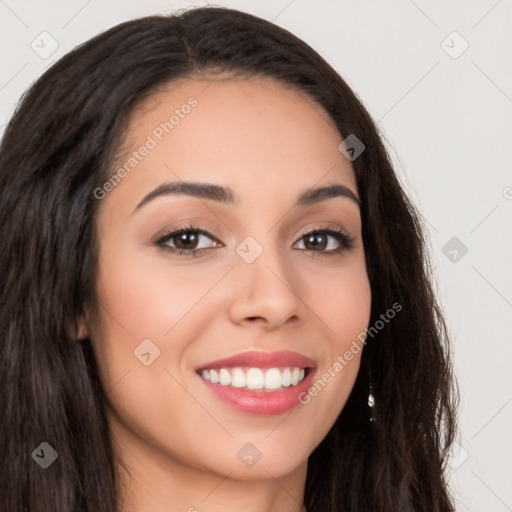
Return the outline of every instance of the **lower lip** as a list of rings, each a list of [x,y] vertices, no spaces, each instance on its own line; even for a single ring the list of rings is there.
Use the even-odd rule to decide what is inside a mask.
[[[207,381],[198,375],[202,381],[216,397],[234,409],[246,413],[262,415],[275,415],[283,413],[293,408],[299,404],[299,394],[306,393],[310,386],[316,369],[308,368],[308,374],[301,382],[294,386],[287,387],[281,390],[275,391],[250,391],[230,386],[225,386]]]

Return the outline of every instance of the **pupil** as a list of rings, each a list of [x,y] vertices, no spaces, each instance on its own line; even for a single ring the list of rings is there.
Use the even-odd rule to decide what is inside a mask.
[[[189,232],[185,233],[183,233],[179,235],[178,236],[178,241],[179,241],[176,245],[177,248],[186,248],[184,249],[190,248],[190,245],[193,245],[195,241],[197,244],[197,235],[193,233]],[[181,247],[180,247],[183,243],[185,245]]]
[[[324,235],[318,234],[313,234],[308,236],[308,243],[309,243],[313,246],[318,248],[319,246],[321,249],[325,249],[326,245],[325,239]],[[319,237],[323,237],[324,238],[324,242],[323,243],[319,243],[315,241],[313,241]]]

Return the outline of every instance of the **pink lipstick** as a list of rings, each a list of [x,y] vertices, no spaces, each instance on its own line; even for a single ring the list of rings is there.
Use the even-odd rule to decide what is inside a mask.
[[[273,352],[273,353],[251,351],[237,354],[231,357],[205,363],[195,369],[197,373],[212,394],[229,406],[241,412],[263,415],[271,415],[280,414],[289,410],[299,404],[299,396],[310,387],[316,370],[316,365],[313,360],[299,353],[288,351]]]

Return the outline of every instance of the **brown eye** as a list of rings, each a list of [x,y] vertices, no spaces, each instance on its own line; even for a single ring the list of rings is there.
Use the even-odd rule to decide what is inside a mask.
[[[300,241],[302,241],[305,249],[317,255],[324,255],[326,256],[338,254],[353,247],[354,242],[354,238],[343,231],[330,227],[316,229],[302,234]],[[335,239],[333,241],[329,239]]]
[[[179,255],[189,255],[196,254],[204,250],[212,248],[212,243],[208,244],[208,239],[212,240],[215,244],[219,244],[213,236],[206,231],[194,226],[181,226],[156,239],[154,244]],[[204,247],[197,247],[200,243]]]
[[[304,236],[305,243],[306,249],[311,250],[325,250],[328,245],[328,235],[321,233],[315,233],[309,234]]]
[[[169,240],[173,241],[175,247],[179,249],[195,249],[201,236],[196,232],[190,231],[182,232],[169,238]]]

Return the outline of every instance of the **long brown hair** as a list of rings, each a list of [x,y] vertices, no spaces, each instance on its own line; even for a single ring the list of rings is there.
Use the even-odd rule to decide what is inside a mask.
[[[309,458],[305,494],[308,512],[354,511],[445,512],[454,510],[445,475],[444,457],[455,435],[456,387],[452,375],[445,319],[433,292],[431,267],[421,218],[399,184],[376,126],[358,98],[336,71],[311,47],[287,31],[258,17],[223,7],[188,8],[174,15],[151,16],[122,23],[85,42],[52,65],[26,92],[6,128],[0,147],[0,238],[2,246],[0,272],[0,412],[0,509],[12,511],[118,511],[118,495],[103,394],[89,339],[77,340],[77,320],[85,305],[94,305],[98,241],[95,229],[98,202],[93,193],[108,177],[122,142],[124,123],[137,104],[163,86],[197,74],[271,77],[306,94],[325,108],[344,138],[353,133],[367,149],[352,163],[361,200],[362,232],[372,296],[371,326],[396,302],[404,309],[367,341],[354,389],[334,426]],[[59,462],[42,471],[30,454],[44,441],[57,450]],[[376,406],[367,407],[370,382]]]

